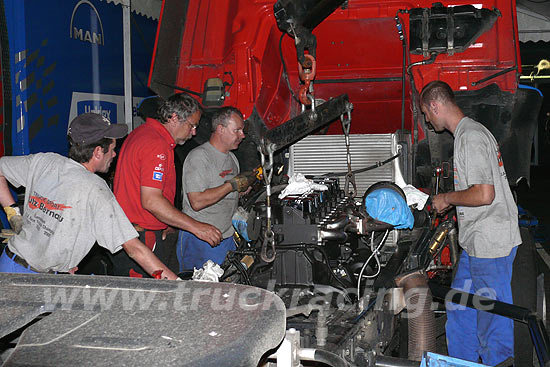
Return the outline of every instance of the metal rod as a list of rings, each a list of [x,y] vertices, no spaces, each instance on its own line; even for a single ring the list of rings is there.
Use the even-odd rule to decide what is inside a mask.
[[[264,146],[271,144],[274,152],[296,142],[314,131],[323,127],[339,117],[351,107],[347,94],[344,94],[337,97],[330,99],[326,102],[316,107],[316,119],[311,119],[312,111],[307,111],[266,132],[265,135]]]
[[[517,70],[517,66],[513,66],[513,67],[508,68],[500,71],[487,77],[481,79],[477,81],[471,83],[472,86],[475,86],[479,84],[483,83],[487,81],[514,70]]]
[[[540,76],[520,76],[520,80],[526,80],[543,79],[550,79],[550,75],[542,75]]]
[[[550,366],[550,341],[544,325],[540,319],[529,309],[480,296],[443,286],[431,281],[428,282],[433,297],[435,298],[465,306],[475,309],[510,318],[516,321],[522,322],[528,325],[532,340],[534,346],[541,366]]]

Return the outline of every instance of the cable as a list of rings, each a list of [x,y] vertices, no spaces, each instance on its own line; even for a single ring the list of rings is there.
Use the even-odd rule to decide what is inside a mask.
[[[378,267],[376,274],[372,275],[366,275],[366,279],[375,277],[379,274],[381,269],[380,265],[380,261],[378,257],[378,253],[385,241],[389,233],[389,230],[386,230],[385,234],[377,248],[376,248],[365,262],[359,274],[357,285],[357,294],[358,300],[360,297],[360,284],[362,279],[362,275],[367,265],[374,256]],[[371,250],[374,246],[374,230],[371,234]]]
[[[374,169],[382,166],[390,162],[400,156],[400,152],[395,155],[383,161],[379,161],[372,165],[367,167],[355,170],[354,170],[350,173],[357,174],[362,173],[366,171]],[[348,172],[330,172],[322,175],[320,176],[340,176],[348,174]]]
[[[322,254],[326,262],[327,267],[331,275],[343,288],[343,294],[346,299],[351,303],[352,303],[352,301],[346,291],[346,285],[344,285],[342,281],[334,274],[333,270],[330,265],[328,256],[325,251],[325,249],[319,246],[314,245],[316,249],[318,249]]]
[[[233,262],[235,266],[241,275],[243,277],[246,284],[247,285],[251,285],[251,282],[248,276],[247,271],[244,267],[240,260],[236,259],[232,259],[234,260]]]
[[[290,82],[288,78],[288,75],[285,62],[283,57],[282,48],[282,41],[285,34],[284,32],[281,36],[279,44],[279,53],[283,68],[283,78],[285,79],[287,86],[290,91],[292,96],[297,103],[302,104],[296,96],[292,88],[291,87]]]

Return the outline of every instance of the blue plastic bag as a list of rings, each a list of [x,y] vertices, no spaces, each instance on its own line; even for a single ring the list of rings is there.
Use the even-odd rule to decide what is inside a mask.
[[[247,229],[248,213],[241,207],[239,207],[232,217],[232,223],[234,228],[240,236],[246,240],[248,242],[250,242]]]
[[[398,229],[413,228],[414,218],[412,213],[405,200],[399,193],[391,189],[381,188],[370,193],[365,199],[365,207],[368,214],[372,217],[380,221],[391,224]]]

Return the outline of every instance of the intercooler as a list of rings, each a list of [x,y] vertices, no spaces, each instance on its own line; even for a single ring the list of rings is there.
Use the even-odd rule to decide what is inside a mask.
[[[296,173],[301,173],[305,175],[320,175],[333,172],[343,174],[335,176],[339,178],[340,187],[344,188],[345,179],[344,174],[347,170],[345,135],[310,135],[290,147],[289,158],[289,175]],[[395,155],[399,150],[396,134],[352,134],[350,138],[350,149],[352,170],[356,170],[374,165]],[[361,200],[364,193],[372,184],[382,181],[388,181],[395,182],[400,185],[404,183],[399,165],[398,158],[384,165],[355,175],[357,190],[356,200]],[[396,241],[395,231],[387,238],[387,244],[392,248]]]
[[[310,135],[290,147],[289,160],[289,174],[300,173],[307,175],[319,175],[331,172],[343,173],[347,171],[345,135]],[[352,171],[374,165],[378,162],[386,160],[396,154],[398,150],[397,142],[395,134],[355,134],[350,136],[350,147]],[[389,181],[396,182],[402,179],[399,168],[397,159],[385,165],[354,175],[357,187],[357,195],[359,199],[372,184],[381,181]],[[340,185],[343,189],[345,181],[344,175],[339,175]]]

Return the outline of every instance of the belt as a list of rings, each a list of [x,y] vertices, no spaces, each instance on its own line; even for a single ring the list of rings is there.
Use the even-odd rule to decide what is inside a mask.
[[[12,252],[6,244],[5,250],[6,254],[6,255],[16,263],[32,271],[39,273],[46,273],[55,274],[56,272],[51,270],[47,271],[41,271],[36,269],[28,264],[26,260]]]

